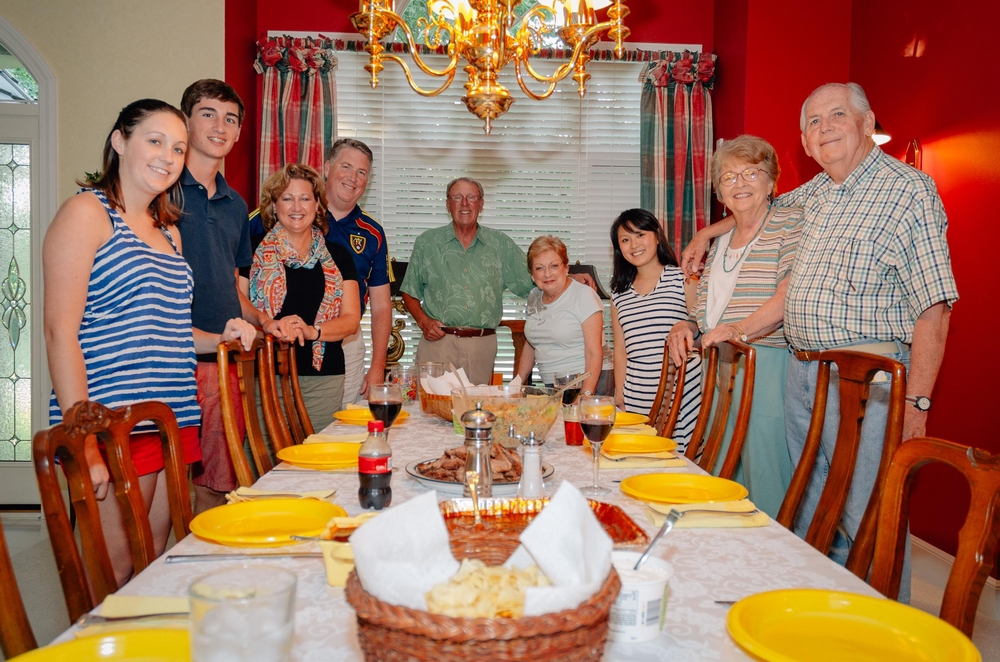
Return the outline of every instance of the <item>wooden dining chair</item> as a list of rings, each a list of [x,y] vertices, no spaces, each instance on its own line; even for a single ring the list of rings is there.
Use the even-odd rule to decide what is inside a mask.
[[[258,476],[262,476],[273,468],[275,463],[271,455],[271,448],[275,452],[293,444],[292,437],[280,409],[273,361],[269,364],[265,354],[265,341],[257,337],[248,352],[238,339],[218,344],[217,351],[220,402],[227,444],[238,483],[244,487],[252,486]],[[256,390],[259,382],[261,393],[261,407],[270,442],[270,449],[263,435],[256,402]],[[237,421],[236,399],[241,403],[245,432],[241,435]],[[233,392],[230,380],[230,363],[236,366],[238,393]],[[244,433],[255,465],[252,469],[244,450]]]
[[[161,402],[144,402],[113,410],[93,401],[82,401],[67,410],[62,423],[34,434],[32,453],[46,523],[67,604],[70,620],[74,621],[119,589],[105,540],[85,452],[85,444],[90,437],[100,440],[106,448],[108,469],[113,482],[114,498],[118,500],[128,533],[134,572],[142,572],[156,557],[153,536],[137,473],[131,457],[129,438],[134,427],[140,422],[151,421],[157,426],[162,440],[171,520],[176,539],[181,540],[188,534],[192,513],[181,439],[176,419],[170,407]],[[57,462],[65,476],[79,529],[80,544],[78,548],[59,482]]]
[[[818,506],[804,540],[824,554],[828,554],[845,507],[854,472],[871,380],[880,370],[888,373],[891,379],[887,423],[879,468],[869,502],[847,560],[847,568],[863,579],[867,576],[873,553],[875,520],[879,497],[892,454],[900,444],[905,398],[905,365],[884,356],[844,350],[830,350],[814,353],[819,363],[812,416],[802,455],[793,473],[790,485],[778,514],[777,521],[787,528],[792,529],[815,464],[821,443],[827,405],[831,366],[837,365],[839,377],[839,424],[835,448]]]
[[[756,351],[751,345],[733,340],[710,347],[707,353],[706,379],[703,385],[701,406],[692,436],[685,455],[694,462],[699,448],[711,421],[711,427],[698,465],[707,472],[712,473],[724,438],[732,401],[738,363],[742,357],[744,364],[744,376],[734,428],[727,453],[718,476],[730,480],[739,465],[741,452],[747,432],[752,405],[755,376]],[[716,385],[719,386],[719,397],[713,413]]]
[[[1000,527],[1000,455],[991,455],[985,451],[934,438],[920,437],[905,441],[895,450],[887,472],[879,504],[870,585],[887,596],[896,600],[899,591],[909,515],[909,500],[915,475],[925,465],[936,462],[948,465],[963,475],[970,486],[971,498],[968,513],[959,533],[958,547],[944,593],[939,616],[971,638],[980,595],[996,556]]]
[[[654,400],[649,415],[649,424],[656,429],[656,435],[663,437],[672,437],[679,415],[682,402],[682,397],[686,376],[686,370],[678,370],[671,359],[667,340],[665,340],[660,379]]]
[[[281,403],[279,410],[287,423],[292,443],[299,444],[307,437],[315,432],[303,399],[295,358],[296,348],[293,343],[276,340],[268,334],[265,338],[265,353],[264,370],[276,371],[274,377],[268,376],[261,381],[273,380],[280,385]]]
[[[2,522],[0,522],[0,606],[0,649],[7,660],[38,647],[32,630],[17,583],[3,528]]]

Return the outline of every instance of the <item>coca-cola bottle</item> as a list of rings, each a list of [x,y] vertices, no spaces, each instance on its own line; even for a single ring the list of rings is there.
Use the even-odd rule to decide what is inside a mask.
[[[391,488],[392,452],[387,440],[383,421],[369,421],[368,426],[369,435],[359,450],[358,473],[360,484],[358,494],[361,508],[379,510],[390,505],[392,495]]]

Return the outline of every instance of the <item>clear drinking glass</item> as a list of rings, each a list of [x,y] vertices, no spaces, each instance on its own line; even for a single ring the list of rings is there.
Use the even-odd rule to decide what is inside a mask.
[[[291,648],[294,626],[296,574],[279,567],[245,565],[241,567],[217,571],[196,579],[189,588],[191,615],[191,659],[195,662],[216,662],[252,659],[261,662],[286,662],[291,659]]]
[[[392,383],[369,386],[368,398],[369,408],[374,418],[383,422],[387,432],[399,414],[403,403],[403,394],[400,386]]]
[[[394,365],[389,372],[389,383],[401,386],[404,404],[417,401],[417,393],[416,389],[417,379],[416,369],[412,366],[400,365]]]
[[[595,497],[607,495],[612,491],[599,485],[599,457],[601,446],[610,433],[615,419],[615,408],[613,399],[605,396],[586,396],[580,398],[578,407],[580,424],[584,434],[590,443],[593,459],[593,485],[580,491],[586,496]]]

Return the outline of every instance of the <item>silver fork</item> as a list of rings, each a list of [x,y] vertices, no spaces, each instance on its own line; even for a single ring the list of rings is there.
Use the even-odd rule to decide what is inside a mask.
[[[751,516],[760,513],[759,509],[754,509],[750,511],[733,512],[724,510],[691,509],[681,511],[673,510],[667,515],[663,524],[635,565],[633,570],[638,570],[642,564],[646,561],[652,552],[666,534],[673,529],[676,522],[688,513],[719,515]]]

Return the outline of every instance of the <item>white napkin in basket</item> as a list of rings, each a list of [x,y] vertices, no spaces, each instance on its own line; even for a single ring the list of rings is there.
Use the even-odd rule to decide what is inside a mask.
[[[450,396],[453,389],[461,388],[464,385],[468,387],[472,385],[463,368],[459,368],[454,372],[449,371],[439,377],[426,376],[421,378],[421,385],[424,391],[433,395]]]
[[[551,587],[526,588],[524,616],[555,612],[576,607],[599,590],[610,571],[613,542],[594,514],[586,498],[569,481],[564,481],[549,503],[519,537],[521,544],[504,565],[511,567],[525,567],[536,564],[553,583]]]
[[[450,552],[448,531],[438,506],[436,492],[428,492],[387,510],[359,527],[350,539],[354,554],[356,572],[365,589],[374,596],[388,603],[426,611],[425,595],[435,584],[447,582],[461,567]]]

